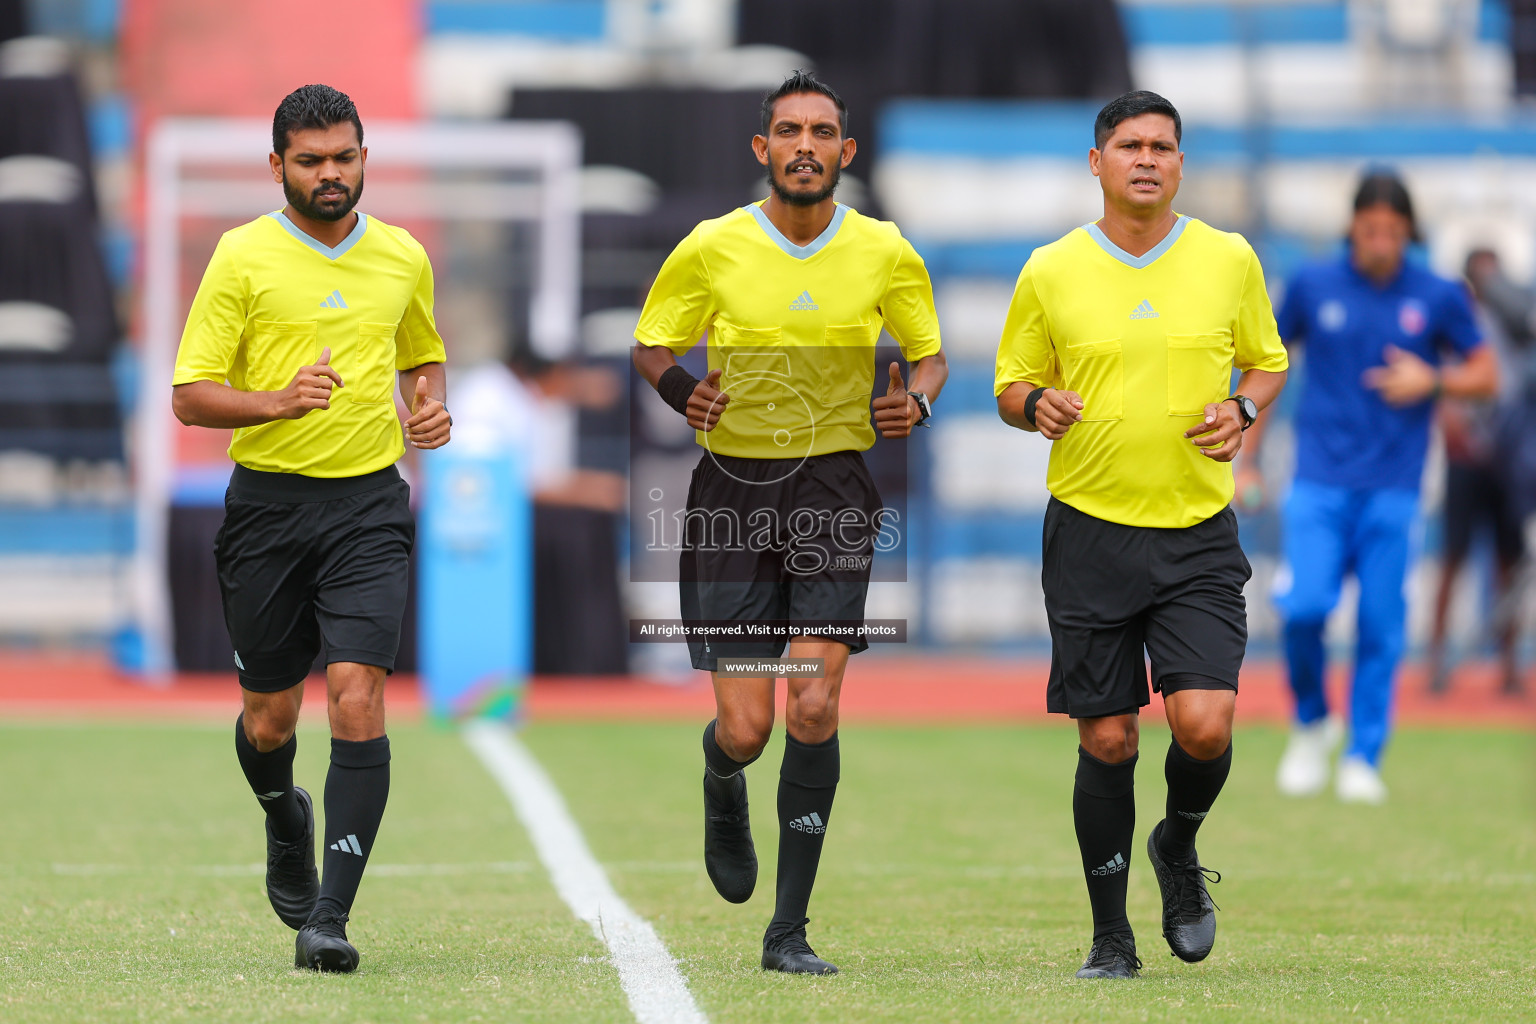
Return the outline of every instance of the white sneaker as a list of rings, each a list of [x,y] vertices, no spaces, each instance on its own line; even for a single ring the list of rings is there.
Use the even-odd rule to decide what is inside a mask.
[[[1343,735],[1342,722],[1335,716],[1330,716],[1309,725],[1297,725],[1293,727],[1288,745],[1280,763],[1277,774],[1277,786],[1282,794],[1295,797],[1313,796],[1322,792],[1328,781],[1330,756],[1341,740]]]
[[[1336,780],[1336,795],[1341,802],[1379,805],[1387,801],[1388,791],[1377,770],[1363,759],[1356,757],[1345,757],[1340,763]]]

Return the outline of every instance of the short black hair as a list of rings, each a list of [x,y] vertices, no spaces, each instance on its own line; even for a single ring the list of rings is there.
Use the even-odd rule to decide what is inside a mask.
[[[293,91],[282,100],[275,113],[273,123],[273,152],[282,157],[288,146],[290,133],[297,130],[322,129],[344,122],[350,122],[356,129],[359,147],[363,139],[363,127],[355,105],[345,93],[324,84],[309,84]]]
[[[781,85],[764,95],[761,108],[761,134],[766,136],[770,130],[774,109],[777,101],[787,96],[808,93],[820,94],[830,99],[838,110],[841,134],[845,139],[848,134],[847,106],[842,99],[830,86],[816,78],[814,73],[796,69]]]
[[[1173,120],[1176,143],[1182,141],[1182,125],[1180,115],[1170,101],[1156,93],[1144,90],[1136,90],[1124,94],[1106,104],[1097,115],[1094,128],[1095,148],[1102,148],[1119,124],[1129,119],[1149,113],[1166,115]]]
[[[1388,168],[1377,167],[1366,171],[1359,184],[1353,203],[1353,211],[1357,213],[1372,206],[1385,204],[1408,220],[1411,239],[1416,242],[1420,240],[1412,201],[1406,186],[1396,172]]]

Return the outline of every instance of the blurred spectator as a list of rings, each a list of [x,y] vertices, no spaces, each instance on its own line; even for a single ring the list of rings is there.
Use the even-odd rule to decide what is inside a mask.
[[[1479,260],[1474,266],[1469,259],[1469,275],[1480,300],[1502,330],[1510,346],[1503,364],[1500,410],[1496,427],[1497,456],[1505,471],[1506,488],[1514,504],[1516,516],[1526,525],[1526,554],[1532,554],[1531,528],[1536,521],[1536,291],[1510,281],[1494,261]]]
[[[1388,738],[1396,671],[1404,644],[1406,612],[1405,583],[1435,400],[1442,396],[1477,398],[1494,393],[1497,371],[1492,349],[1481,340],[1465,286],[1438,277],[1407,258],[1417,232],[1411,199],[1401,180],[1381,170],[1360,181],[1344,255],[1301,268],[1290,282],[1276,320],[1287,345],[1307,344],[1305,377],[1295,417],[1297,471],[1283,511],[1283,562],[1275,583],[1290,684],[1296,701],[1295,726],[1276,779],[1282,792],[1297,796],[1317,794],[1328,783],[1330,756],[1343,728],[1327,707],[1324,630],[1348,572],[1358,580],[1357,650],[1350,690],[1349,740],[1338,770],[1336,789],[1340,800],[1380,804],[1388,794],[1377,769]],[[1259,464],[1252,436],[1243,452],[1251,474]],[[1459,365],[1441,365],[1446,351],[1465,357]]]
[[[624,479],[619,474],[580,468],[576,462],[578,408],[609,408],[618,401],[623,381],[610,370],[543,361],[527,355],[506,364],[489,362],[454,379],[455,441],[468,450],[517,452],[524,464],[533,502],[534,580],[534,673],[542,674],[618,675],[627,671],[627,641],[618,588],[617,516],[626,500]]]
[[[27,35],[26,3],[22,0],[0,0],[0,42]]]
[[[1509,0],[1510,26],[1510,39],[1514,68],[1515,90],[1518,96],[1528,97],[1536,93],[1536,0]]]
[[[1496,401],[1444,400],[1439,411],[1447,458],[1443,530],[1442,568],[1436,597],[1428,657],[1431,692],[1444,693],[1450,688],[1452,667],[1446,656],[1445,639],[1455,581],[1477,534],[1484,529],[1491,534],[1494,548],[1496,608],[1493,625],[1498,644],[1504,693],[1517,693],[1520,687],[1516,647],[1518,617],[1511,613],[1511,585],[1524,550],[1521,519],[1512,488],[1511,468],[1500,452],[1499,427],[1520,399],[1523,353],[1531,348],[1530,315],[1535,299],[1504,276],[1495,252],[1477,249],[1468,255],[1465,271],[1477,301],[1480,325],[1496,351],[1502,372]]]

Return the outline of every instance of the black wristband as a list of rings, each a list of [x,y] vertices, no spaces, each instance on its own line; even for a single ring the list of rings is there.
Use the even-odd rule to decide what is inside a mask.
[[[663,400],[680,414],[686,416],[688,402],[699,380],[679,365],[674,365],[666,370],[657,381],[656,390]]]
[[[1036,409],[1039,399],[1048,388],[1040,387],[1033,390],[1027,397],[1024,405],[1023,416],[1030,426],[1038,428],[1036,421]]]

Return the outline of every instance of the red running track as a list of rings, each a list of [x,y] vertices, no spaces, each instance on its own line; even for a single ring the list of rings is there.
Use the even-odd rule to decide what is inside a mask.
[[[1020,722],[1044,719],[1045,662],[923,655],[909,657],[861,657],[851,661],[840,704],[843,720],[915,724]],[[0,652],[0,718],[39,717],[225,717],[238,713],[237,683],[234,674],[180,674],[154,687],[118,673],[100,656],[73,654]],[[706,675],[698,673],[676,683],[632,677],[534,678],[525,704],[532,720],[634,719],[698,721],[713,715],[713,699]],[[1495,667],[1481,663],[1464,666],[1448,696],[1428,695],[1423,674],[1416,665],[1405,666],[1400,679],[1397,720],[1403,724],[1518,728],[1536,727],[1536,687],[1529,682],[1523,697],[1501,696]],[[1260,660],[1244,669],[1238,704],[1239,723],[1285,723],[1291,706],[1279,664]],[[415,677],[400,675],[389,681],[390,714],[418,718],[424,706]],[[321,713],[325,704],[323,681],[312,677],[306,690],[306,716]],[[1344,675],[1339,671],[1331,681],[1335,707],[1343,707]],[[1157,697],[1147,713],[1161,716]]]

